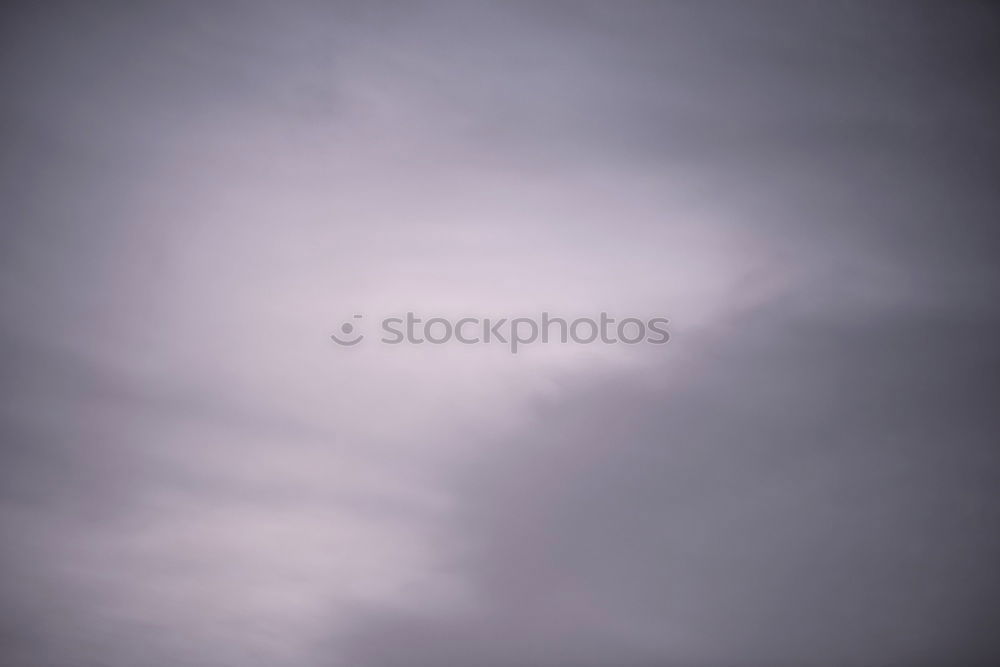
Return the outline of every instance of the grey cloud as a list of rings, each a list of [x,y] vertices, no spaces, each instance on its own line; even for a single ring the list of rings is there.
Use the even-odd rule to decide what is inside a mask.
[[[994,381],[976,370],[997,362],[985,330],[996,322],[980,314],[940,318],[915,309],[850,321],[817,315],[789,318],[784,307],[746,318],[724,342],[690,342],[688,353],[703,355],[694,381],[651,395],[645,375],[608,378],[566,401],[539,407],[532,431],[495,443],[490,455],[456,474],[457,495],[465,502],[453,530],[456,567],[477,589],[472,605],[448,616],[367,611],[353,661],[366,665],[813,664],[941,664],[954,660],[985,664],[996,649],[989,622],[997,595],[995,526],[1000,508],[992,489],[1000,461],[992,446]],[[669,375],[672,368],[652,366],[647,373]]]
[[[1,24],[0,327],[4,371],[0,383],[1,662],[22,665],[473,665],[991,664],[999,652],[988,625],[997,601],[996,270],[998,13],[986,4],[738,3],[245,3],[10,5]],[[326,335],[349,314],[404,310],[511,317],[540,310],[670,316],[672,341],[662,349],[554,348],[500,356],[478,349],[332,349]]]

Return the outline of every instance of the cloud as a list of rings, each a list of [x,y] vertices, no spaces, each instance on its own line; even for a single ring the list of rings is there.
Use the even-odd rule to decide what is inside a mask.
[[[997,652],[984,626],[994,603],[995,458],[990,449],[994,311],[996,100],[990,91],[997,17],[985,8],[644,4],[243,4],[240,8],[179,3],[163,8],[58,6],[7,9],[0,69],[4,139],[0,339],[4,344],[0,462],[3,592],[0,614],[8,660],[21,664],[420,665],[840,664],[988,659]],[[439,316],[669,316],[672,339],[667,347],[535,346],[516,356],[490,347],[334,347],[327,335],[357,312],[369,321],[409,310]]]

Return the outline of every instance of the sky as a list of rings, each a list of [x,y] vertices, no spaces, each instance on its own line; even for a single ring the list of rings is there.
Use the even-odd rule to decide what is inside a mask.
[[[740,667],[997,664],[1000,591],[999,311],[1000,128],[1000,12],[985,2],[543,2],[345,2],[7,3],[0,12],[0,663],[28,667]],[[668,344],[528,344],[514,354],[501,344],[383,345],[378,320],[410,312],[442,318],[667,317]],[[366,336],[359,346],[339,346],[329,337],[350,321]]]

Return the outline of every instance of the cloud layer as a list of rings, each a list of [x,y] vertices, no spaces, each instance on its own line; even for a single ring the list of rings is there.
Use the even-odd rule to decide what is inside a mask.
[[[6,9],[0,55],[3,206],[0,337],[4,344],[0,465],[0,625],[5,662],[18,665],[465,666],[988,664],[1000,655],[991,627],[997,592],[996,309],[997,16],[984,6],[739,3],[544,3],[317,3],[90,7],[71,3]],[[532,346],[513,357],[502,346],[334,346],[327,336],[358,312],[373,317],[409,311],[445,316],[669,316],[672,342],[659,346]]]

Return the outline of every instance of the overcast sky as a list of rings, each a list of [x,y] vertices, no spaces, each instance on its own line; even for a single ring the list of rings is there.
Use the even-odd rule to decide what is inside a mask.
[[[7,3],[0,17],[0,343],[0,663],[28,667],[701,667],[997,664],[1000,581],[998,222],[1000,13],[984,3],[754,2]],[[500,345],[382,346],[374,335],[378,318],[408,311],[440,317],[611,316],[671,319],[668,345],[535,345],[513,355]],[[367,334],[362,345],[341,348],[328,337],[349,320]]]

